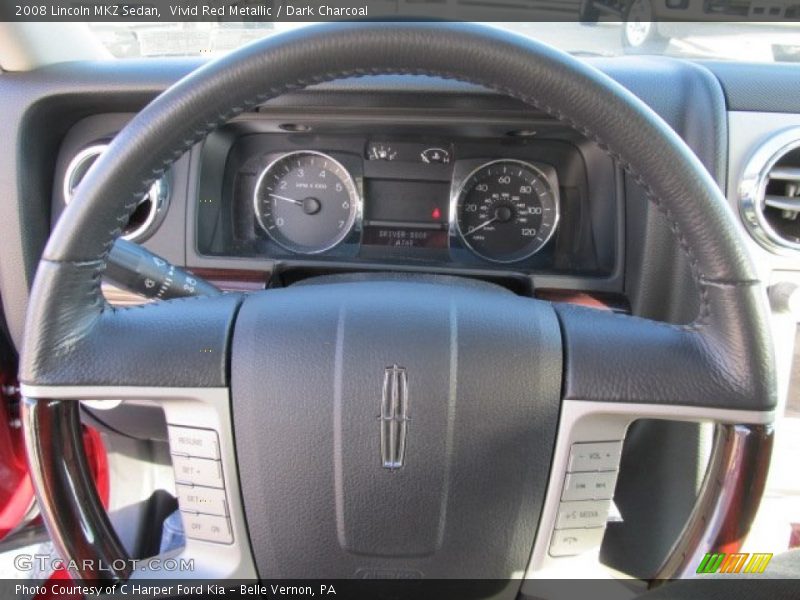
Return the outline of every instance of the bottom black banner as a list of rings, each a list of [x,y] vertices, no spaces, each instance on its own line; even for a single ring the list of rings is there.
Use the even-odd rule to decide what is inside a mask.
[[[133,580],[113,586],[85,581],[0,580],[0,599],[81,600],[85,598],[143,599],[166,598],[197,599],[230,598],[301,600],[312,598],[347,600],[433,600],[452,599],[456,600],[489,599],[546,600],[725,600],[732,598],[746,598],[750,600],[776,600],[800,598],[800,580],[757,578],[714,578],[660,582],[648,590],[648,583],[636,580],[518,580],[339,579],[279,580],[259,581],[233,580],[221,582],[194,580]]]

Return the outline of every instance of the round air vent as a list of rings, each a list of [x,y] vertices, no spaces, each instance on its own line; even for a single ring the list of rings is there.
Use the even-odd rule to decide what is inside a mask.
[[[158,227],[166,214],[169,200],[169,187],[166,176],[155,182],[133,213],[123,231],[123,238],[132,241],[142,241],[152,235]],[[109,146],[105,143],[97,143],[83,149],[71,160],[66,170],[63,183],[63,196],[65,204],[69,203],[74,195],[75,189],[97,159]]]
[[[740,213],[751,234],[762,246],[776,253],[800,253],[800,127],[783,131],[771,138],[755,152],[746,166],[739,188]]]

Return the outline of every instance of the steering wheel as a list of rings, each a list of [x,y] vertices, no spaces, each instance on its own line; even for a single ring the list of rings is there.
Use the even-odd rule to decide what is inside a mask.
[[[717,186],[682,140],[640,100],[592,67],[548,46],[489,28],[465,24],[371,23],[317,26],[259,41],[203,66],[168,89],[128,123],[86,177],[46,245],[32,289],[21,360],[26,444],[40,509],[59,554],[77,563],[81,578],[122,580],[135,575],[88,478],[79,431],[79,399],[151,400],[164,407],[175,460],[213,460],[221,469],[218,484],[206,487],[177,486],[188,540],[182,556],[195,559],[195,577],[359,577],[506,578],[516,573],[534,573],[569,554],[569,532],[601,538],[608,498],[579,513],[562,498],[567,473],[616,470],[626,427],[638,417],[716,422],[715,450],[699,502],[660,574],[670,578],[694,569],[703,552],[736,546],[760,497],[776,395],[765,296],[734,219]],[[459,79],[517,98],[577,130],[609,153],[664,215],[689,262],[699,300],[698,317],[689,325],[677,325],[522,297],[493,286],[450,278],[381,276],[311,283],[255,293],[169,301],[122,309],[107,305],[99,288],[108,252],[140,198],[171,163],[232,117],[286,92],[333,79],[376,74],[414,74]],[[111,568],[101,572],[90,567],[98,559]]]

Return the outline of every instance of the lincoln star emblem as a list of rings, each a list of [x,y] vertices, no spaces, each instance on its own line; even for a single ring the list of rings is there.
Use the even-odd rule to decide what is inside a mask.
[[[381,428],[381,452],[383,467],[392,470],[397,469],[403,466],[405,452],[408,417],[408,381],[406,369],[396,365],[385,368],[381,408],[380,424]]]

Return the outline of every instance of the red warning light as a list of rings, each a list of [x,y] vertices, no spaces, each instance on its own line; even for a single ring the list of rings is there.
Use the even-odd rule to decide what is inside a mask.
[[[434,220],[439,220],[441,217],[441,210],[437,207],[435,207],[432,212],[431,215]]]

